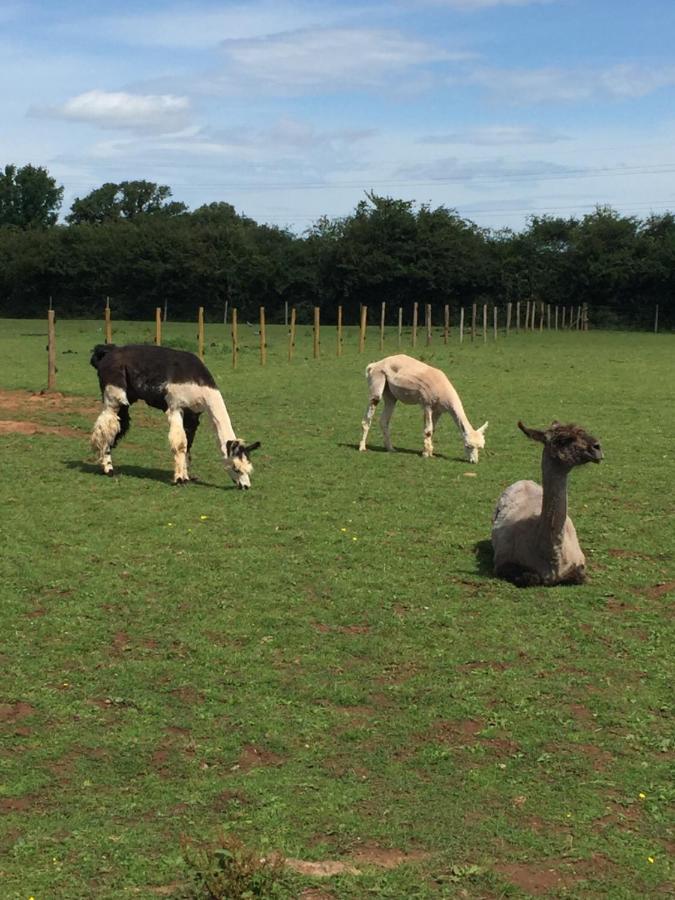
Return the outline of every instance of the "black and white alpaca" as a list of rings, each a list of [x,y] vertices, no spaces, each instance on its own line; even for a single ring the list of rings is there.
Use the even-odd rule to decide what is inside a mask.
[[[90,362],[97,371],[103,399],[103,408],[93,428],[91,440],[104,474],[114,475],[111,452],[130,427],[129,407],[139,399],[150,406],[165,411],[169,422],[169,443],[174,455],[174,484],[182,484],[189,481],[190,450],[199,424],[201,412],[206,411],[212,421],[229,476],[239,489],[249,489],[252,468],[249,454],[260,446],[260,441],[247,445],[236,438],[223,398],[210,372],[197,356],[188,352],[151,345],[97,345],[93,350]]]

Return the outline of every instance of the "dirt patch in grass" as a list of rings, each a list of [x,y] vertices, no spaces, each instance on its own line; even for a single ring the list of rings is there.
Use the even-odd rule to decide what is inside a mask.
[[[660,582],[653,586],[648,588],[643,589],[639,592],[651,600],[656,600],[667,594],[675,591],[675,581],[670,581],[668,582]]]
[[[615,558],[635,559],[652,560],[655,558],[648,554],[623,548],[612,548],[607,551],[609,555]]]
[[[75,437],[81,439],[85,433],[83,430],[78,430],[64,426],[50,426],[28,421],[19,421],[0,419],[0,435],[7,434],[21,434],[31,436],[38,434],[58,435],[64,437]]]
[[[607,599],[605,606],[605,611],[616,614],[621,614],[627,612],[632,612],[637,611],[637,607],[634,606],[623,601],[620,601],[613,597]]]
[[[285,863],[290,869],[305,876],[323,878],[342,874],[361,875],[360,871],[353,866],[346,862],[334,860],[329,860],[317,862],[312,861],[308,861],[292,858],[286,858]]]
[[[21,812],[26,812],[33,809],[36,804],[35,798],[30,796],[22,797],[8,797],[0,798],[0,815]]]
[[[17,701],[10,703],[0,703],[0,724],[7,722],[12,723],[29,716],[35,714],[36,710],[32,705],[23,701]]]
[[[531,896],[544,896],[558,891],[570,889],[580,881],[590,877],[600,878],[614,867],[610,860],[598,854],[594,854],[590,860],[573,861],[562,859],[551,859],[543,861],[501,863],[495,866],[495,871],[507,881]]]
[[[299,896],[301,900],[335,900],[335,895],[332,893],[328,893],[324,891],[312,888],[304,889]]]
[[[636,803],[627,805],[622,804],[615,800],[611,800],[607,805],[607,810],[605,814],[593,822],[593,829],[597,832],[602,832],[609,827],[616,827],[628,831],[635,831],[640,827],[643,816],[641,807]]]
[[[385,848],[373,843],[366,843],[351,854],[351,858],[357,865],[368,866],[374,866],[386,869],[393,869],[405,864],[414,864],[429,859],[432,855],[426,851],[418,850],[407,852],[392,848]]]
[[[256,767],[267,766],[277,767],[283,765],[285,760],[279,755],[271,751],[264,748],[250,744],[244,746],[237,763],[231,767],[231,771],[247,772]]]

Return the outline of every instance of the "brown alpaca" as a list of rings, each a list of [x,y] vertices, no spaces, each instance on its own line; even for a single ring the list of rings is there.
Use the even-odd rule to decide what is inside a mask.
[[[545,431],[527,428],[520,420],[517,425],[526,436],[543,444],[542,465],[542,487],[530,480],[518,481],[507,488],[499,498],[493,518],[492,538],[495,574],[522,587],[537,585],[578,584],[585,580],[585,558],[579,544],[574,526],[567,514],[567,480],[572,468],[590,462],[599,463],[604,456],[598,440],[578,425],[555,422]]]

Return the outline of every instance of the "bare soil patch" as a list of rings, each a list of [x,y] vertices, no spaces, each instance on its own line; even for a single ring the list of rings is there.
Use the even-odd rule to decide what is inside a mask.
[[[21,812],[25,812],[32,809],[35,804],[35,798],[27,796],[25,797],[10,797],[0,798],[0,815]]]
[[[651,600],[655,600],[667,594],[675,591],[675,581],[670,581],[668,582],[660,582],[653,586],[642,590],[641,593],[649,599]]]
[[[375,866],[386,869],[393,869],[405,864],[410,864],[420,862],[430,858],[431,854],[425,851],[419,850],[407,852],[392,848],[385,848],[373,843],[368,843],[357,849],[351,856],[352,860],[358,865],[369,866]]]
[[[31,436],[38,434],[56,435],[64,437],[74,437],[81,439],[85,433],[83,430],[78,430],[64,426],[51,426],[29,421],[19,421],[0,419],[0,435],[5,434],[20,434]]]
[[[7,722],[13,723],[21,719],[35,714],[36,710],[32,705],[23,701],[17,701],[10,703],[0,703],[0,723]]]
[[[280,766],[284,763],[284,758],[271,751],[264,748],[249,744],[242,749],[238,762],[232,767],[232,771],[248,772],[254,767],[265,766],[271,766],[275,767]]]
[[[573,861],[564,859],[551,859],[543,861],[500,863],[494,869],[507,880],[531,896],[544,896],[557,891],[570,889],[578,882],[592,876],[599,877],[613,867],[612,862],[599,854],[595,854],[588,860]]]

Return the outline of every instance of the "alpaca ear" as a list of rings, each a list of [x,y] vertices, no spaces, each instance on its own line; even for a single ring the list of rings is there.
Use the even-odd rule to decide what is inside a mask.
[[[226,452],[229,457],[233,456],[237,448],[240,443],[237,439],[233,440],[228,440],[226,443]]]
[[[251,444],[250,444],[245,447],[245,452],[248,454],[254,450],[258,449],[261,445],[261,441],[257,441]]]
[[[532,429],[525,426],[522,421],[518,421],[518,427],[528,438],[543,443],[547,443],[547,438],[545,432],[536,429]]]
[[[486,421],[482,426],[477,429],[478,433],[484,434],[488,426],[488,421]]]

